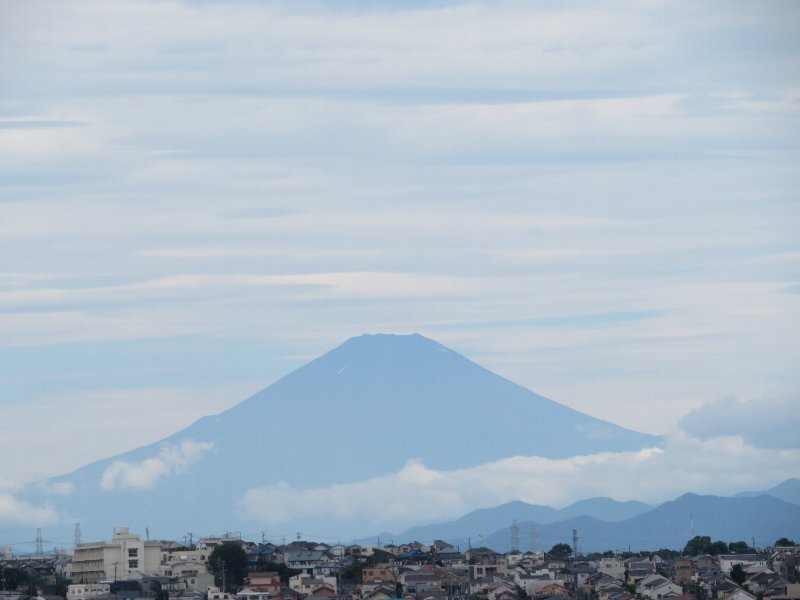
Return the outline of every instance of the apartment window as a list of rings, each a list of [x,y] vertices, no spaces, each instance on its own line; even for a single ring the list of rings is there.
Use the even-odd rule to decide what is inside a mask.
[[[138,548],[129,548],[128,550],[128,554],[129,558],[134,558],[138,557]]]
[[[129,560],[128,564],[128,568],[131,569],[138,569],[138,560]]]

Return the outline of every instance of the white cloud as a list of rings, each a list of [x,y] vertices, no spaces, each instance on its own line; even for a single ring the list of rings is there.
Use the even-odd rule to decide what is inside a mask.
[[[49,525],[68,522],[72,520],[69,516],[58,510],[50,503],[39,505],[33,505],[26,501],[16,498],[12,493],[0,491],[0,522],[17,525]]]
[[[663,448],[649,448],[638,452],[606,453],[555,460],[538,457],[514,457],[466,469],[451,471],[434,471],[418,461],[411,461],[397,473],[361,482],[333,485],[323,488],[299,489],[283,483],[248,490],[240,500],[241,516],[274,525],[316,519],[349,524],[366,534],[378,527],[402,527],[454,516],[472,510],[514,500],[561,506],[587,497],[609,496],[619,500],[640,500],[657,503],[689,491],[700,493],[733,493],[746,489],[762,489],[800,472],[800,450],[766,450],[749,445],[737,436],[701,441],[682,435],[669,437]]]
[[[183,472],[194,462],[199,460],[214,448],[214,444],[209,442],[197,442],[187,439],[176,446],[172,445],[164,445],[156,456],[145,459],[138,463],[131,463],[124,461],[116,461],[106,468],[102,475],[100,486],[104,491],[113,491],[119,489],[151,489],[159,479]]]
[[[679,424],[683,431],[697,438],[705,440],[721,436],[740,435],[746,442],[764,448],[800,448],[800,415],[797,397],[786,397],[766,398],[744,401],[733,398],[722,398],[706,403],[690,412],[682,418]]]

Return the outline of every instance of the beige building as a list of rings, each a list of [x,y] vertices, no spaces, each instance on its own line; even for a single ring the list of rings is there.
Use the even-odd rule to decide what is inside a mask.
[[[116,530],[110,543],[100,542],[80,544],[75,548],[71,568],[71,580],[77,583],[96,583],[102,581],[112,581],[138,578],[145,574],[158,574],[160,565],[161,553],[159,542],[142,541],[139,535],[130,533],[128,527],[121,527]]]

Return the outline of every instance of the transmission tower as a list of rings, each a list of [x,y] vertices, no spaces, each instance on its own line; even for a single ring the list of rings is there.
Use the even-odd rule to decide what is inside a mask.
[[[80,543],[81,545],[81,535],[80,524],[76,522],[75,526],[74,537],[74,546],[77,547]]]
[[[578,536],[577,529],[573,529],[572,531],[573,543],[573,557],[577,558],[578,554]]]
[[[37,536],[35,541],[36,543],[36,555],[42,555],[44,554],[43,550],[43,546],[42,529],[37,527]]]
[[[515,552],[519,551],[519,528],[516,518],[512,522],[510,531],[511,535],[511,549]]]

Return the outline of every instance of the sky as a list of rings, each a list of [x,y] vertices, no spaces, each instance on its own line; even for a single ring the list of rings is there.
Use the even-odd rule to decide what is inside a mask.
[[[421,333],[543,396],[623,426],[684,441],[688,457],[702,444],[724,438],[713,455],[723,462],[732,445],[767,464],[771,450],[783,452],[779,468],[750,468],[747,483],[769,485],[799,473],[800,305],[800,6],[794,2],[227,2],[6,0],[0,3],[0,455],[15,457],[0,462],[0,516],[17,511],[15,488],[162,438],[204,415],[220,412],[350,337],[367,332]],[[720,465],[712,460],[697,482]]]

